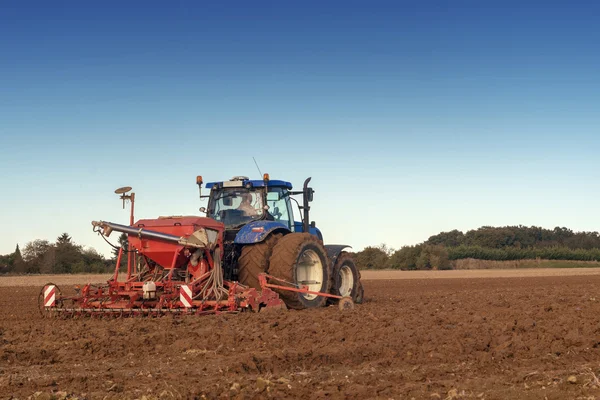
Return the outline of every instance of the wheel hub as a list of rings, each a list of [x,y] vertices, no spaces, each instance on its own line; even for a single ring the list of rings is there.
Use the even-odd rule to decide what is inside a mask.
[[[307,282],[308,290],[317,292],[321,290],[322,283],[321,282],[323,275],[323,266],[320,258],[316,252],[310,249],[307,249],[301,253],[298,259],[296,270],[296,282]],[[308,294],[301,294],[307,300],[314,300],[318,295]]]
[[[351,296],[352,289],[354,285],[354,277],[352,271],[348,266],[345,265],[340,268],[339,273],[340,280],[339,295],[342,296]]]

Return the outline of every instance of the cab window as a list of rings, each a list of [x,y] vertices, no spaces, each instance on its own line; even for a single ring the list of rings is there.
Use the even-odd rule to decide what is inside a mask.
[[[250,191],[244,188],[232,188],[228,189],[213,190],[211,194],[211,201],[210,199],[208,214],[211,218],[224,223],[228,227],[238,226],[252,221],[262,219],[264,210],[263,211],[262,197],[261,193],[256,191]]]
[[[294,231],[293,215],[291,210],[289,197],[287,189],[274,187],[268,189],[267,198],[267,204],[269,207],[268,212],[273,219],[284,224],[292,231]]]

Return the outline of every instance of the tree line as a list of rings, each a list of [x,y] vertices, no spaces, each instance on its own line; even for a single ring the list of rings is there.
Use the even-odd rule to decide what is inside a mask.
[[[458,230],[443,232],[433,236],[424,242],[413,246],[405,246],[397,250],[390,248],[386,245],[370,246],[354,254],[355,261],[359,269],[394,269],[411,270],[448,269],[452,268],[452,261],[469,258],[498,261],[536,259],[590,261],[600,261],[600,234],[596,232],[576,232],[563,227],[548,229],[538,227],[515,226],[495,227],[486,226],[464,233]],[[46,240],[35,240],[30,242],[21,250],[18,245],[13,253],[6,255],[0,255],[0,273],[76,273],[89,272],[100,273],[112,271],[118,250],[113,250],[113,259],[107,259],[95,250],[76,244],[67,233],[63,233],[52,243]],[[119,244],[127,251],[127,235],[123,234],[119,237]],[[120,267],[126,266],[128,253],[124,252]]]
[[[103,273],[114,269],[113,261],[107,259],[92,248],[86,248],[73,242],[71,237],[67,233],[63,233],[53,243],[46,240],[34,240],[26,244],[22,249],[17,245],[13,253],[6,255],[0,255],[0,273],[29,274],[43,273],[47,274],[64,273]]]
[[[469,246],[475,246],[500,249],[505,248],[538,248],[561,247],[572,249],[589,249],[600,248],[600,234],[596,232],[574,232],[570,229],[563,227],[557,227],[552,230],[533,226],[529,227],[519,226],[494,227],[486,226],[464,233],[458,230],[440,233],[429,238],[425,243],[431,245],[442,245],[446,247]]]
[[[355,254],[355,260],[359,269],[398,269],[407,270],[450,269],[454,260],[470,258],[497,261],[535,259],[588,261],[600,261],[600,234],[596,232],[575,232],[565,227],[557,227],[552,230],[534,226],[515,226],[495,227],[486,226],[464,233],[458,230],[440,233],[431,237],[425,242],[412,246],[405,246],[395,251],[384,244],[377,246],[370,246]]]

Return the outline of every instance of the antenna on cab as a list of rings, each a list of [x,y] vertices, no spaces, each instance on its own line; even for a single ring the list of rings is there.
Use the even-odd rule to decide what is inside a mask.
[[[264,176],[263,175],[261,171],[255,158],[256,157],[252,157],[256,166],[260,176]]]

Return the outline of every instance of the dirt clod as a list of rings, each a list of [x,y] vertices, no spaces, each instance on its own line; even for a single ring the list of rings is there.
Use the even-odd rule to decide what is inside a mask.
[[[258,391],[261,392],[265,391],[272,383],[272,382],[267,379],[261,378],[263,377],[258,377],[256,380],[256,386]]]
[[[59,391],[54,394],[55,399],[60,400],[64,400],[68,398],[69,396],[67,392],[63,391]]]

